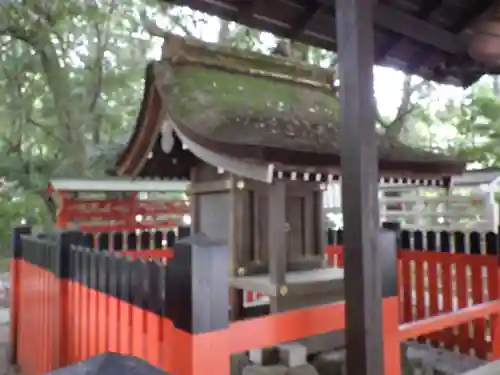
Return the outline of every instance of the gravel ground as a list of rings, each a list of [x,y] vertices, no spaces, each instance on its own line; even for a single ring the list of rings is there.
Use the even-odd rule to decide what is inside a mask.
[[[14,375],[19,373],[10,365],[8,359],[8,352],[9,332],[9,328],[8,324],[2,324],[0,327],[0,375]]]

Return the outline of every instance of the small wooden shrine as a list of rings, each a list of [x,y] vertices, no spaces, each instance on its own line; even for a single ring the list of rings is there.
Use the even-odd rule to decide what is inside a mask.
[[[332,89],[333,71],[276,56],[265,56],[165,34],[162,60],[147,64],[144,95],[135,129],[130,140],[111,173],[118,175],[188,179],[193,232],[203,232],[212,237],[228,240],[232,253],[230,274],[235,291],[232,297],[233,319],[243,318],[241,290],[260,292],[270,297],[271,313],[343,298],[343,270],[325,268],[322,193],[327,183],[340,178],[339,127],[336,121],[339,103]],[[402,183],[447,185],[450,176],[462,173],[465,163],[446,156],[415,149],[380,134],[379,145],[380,179],[397,179]]]

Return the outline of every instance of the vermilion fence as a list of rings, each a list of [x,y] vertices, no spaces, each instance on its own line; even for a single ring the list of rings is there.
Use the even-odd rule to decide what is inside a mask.
[[[213,373],[228,375],[230,354],[344,328],[344,303],[337,303],[303,309],[230,323],[228,316],[228,279],[226,275],[229,252],[226,246],[195,236],[173,246],[173,255],[167,264],[145,258],[159,258],[160,253],[152,257],[145,251],[137,251],[135,260],[116,251],[90,250],[86,236],[78,232],[63,232],[42,236],[24,236],[21,242],[18,231],[14,237],[12,334],[13,361],[19,363],[24,375],[37,375],[105,351],[114,351],[143,358],[176,375],[187,375]],[[453,235],[454,241],[447,242],[448,235],[433,236],[410,232],[401,234],[398,268],[396,265],[396,241],[378,250],[393,252],[394,273],[400,274],[399,297],[394,294],[383,299],[383,325],[386,374],[399,375],[399,357],[392,354],[398,351],[400,341],[416,337],[465,351],[474,350],[479,356],[491,352],[492,358],[500,358],[500,322],[490,317],[500,311],[498,296],[498,269],[496,235],[492,233],[482,237],[474,233],[469,236]],[[328,245],[333,264],[342,265],[341,233],[336,233],[338,245]],[[486,286],[480,299],[476,284],[478,279]],[[434,251],[432,238],[439,238],[440,252]],[[481,251],[469,250],[479,243]],[[402,324],[397,322],[399,314]]]
[[[499,244],[498,234],[490,232],[486,233],[439,232],[401,231],[400,248],[398,252],[399,268],[400,323],[414,322],[448,312],[500,298],[500,265],[498,256]],[[419,338],[422,341],[428,341],[436,346],[443,346],[451,350],[457,350],[465,354],[472,354],[485,359],[492,349],[491,315],[457,327],[436,332]],[[330,244],[326,249],[330,264],[335,267],[343,267],[342,231],[330,231],[328,237]]]
[[[235,353],[344,328],[343,303],[310,308],[270,317],[257,318],[230,324],[228,314],[228,279],[226,275],[229,256],[227,247],[202,239],[196,242],[174,245],[174,256],[167,265],[151,260],[135,259],[113,252],[88,249],[78,232],[64,232],[53,236],[25,236],[20,243],[16,240],[15,259],[12,266],[17,276],[14,292],[17,307],[13,313],[16,317],[12,327],[14,334],[15,362],[19,364],[24,375],[38,375],[103,352],[110,351],[134,355],[177,375],[187,375],[213,373],[229,375],[229,356]],[[300,325],[304,320],[312,322],[306,326]],[[263,334],[254,335],[257,330]]]

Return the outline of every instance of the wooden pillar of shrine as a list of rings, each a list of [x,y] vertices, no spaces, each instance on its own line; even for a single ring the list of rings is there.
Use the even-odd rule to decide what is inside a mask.
[[[373,9],[375,4],[372,0],[336,0],[336,33],[339,56],[341,119],[341,140],[342,208],[344,224],[346,322],[347,373],[359,375],[380,374],[384,373],[382,327],[382,294],[376,247],[378,240],[379,220],[377,191],[378,187],[378,171],[377,138],[375,126],[375,106],[373,82],[374,48]]]

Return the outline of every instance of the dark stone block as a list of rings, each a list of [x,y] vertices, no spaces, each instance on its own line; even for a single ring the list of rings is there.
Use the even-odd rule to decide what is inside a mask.
[[[264,348],[254,349],[249,351],[249,361],[253,364],[264,366],[276,365],[280,363],[280,353],[278,347],[268,347]]]
[[[125,374],[130,375],[164,375],[168,373],[154,366],[143,360],[133,356],[129,356],[108,352],[88,359],[66,367],[58,369],[47,374],[54,375],[121,375]]]

